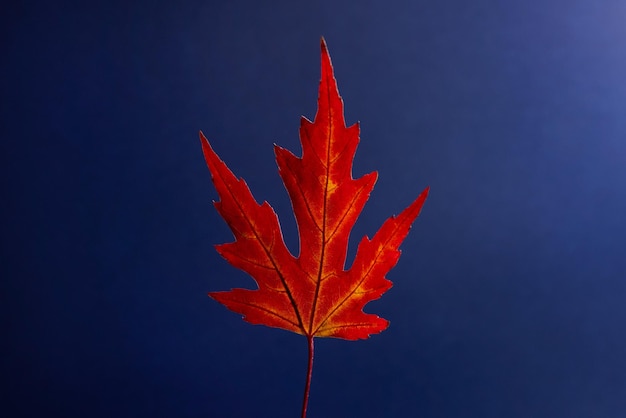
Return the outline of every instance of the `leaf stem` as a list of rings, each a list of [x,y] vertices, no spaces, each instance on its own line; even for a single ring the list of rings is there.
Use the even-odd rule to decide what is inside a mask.
[[[308,363],[306,379],[301,416],[301,418],[306,418],[306,415],[311,382],[312,372],[314,353],[314,336],[307,336],[308,346]]]

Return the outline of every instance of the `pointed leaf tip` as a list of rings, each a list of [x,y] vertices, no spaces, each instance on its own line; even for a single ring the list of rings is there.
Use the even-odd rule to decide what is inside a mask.
[[[334,73],[332,65],[332,61],[329,54],[328,48],[325,42],[324,38],[321,39],[321,55],[322,75],[322,79],[325,72],[329,73],[334,78]]]

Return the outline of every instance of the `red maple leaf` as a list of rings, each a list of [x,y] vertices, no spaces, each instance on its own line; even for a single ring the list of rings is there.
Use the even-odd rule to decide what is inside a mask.
[[[275,152],[280,175],[290,196],[299,232],[300,254],[294,257],[285,245],[277,215],[267,202],[259,205],[252,195],[245,181],[236,177],[214,151],[205,136],[200,132],[204,155],[220,199],[214,205],[234,234],[235,242],[216,246],[218,252],[232,265],[248,273],[257,282],[258,290],[236,289],[208,294],[233,311],[242,314],[247,322],[280,328],[307,336],[309,344],[309,364],[302,413],[305,417],[312,366],[314,337],[335,337],[349,340],[364,339],[387,328],[388,321],[362,310],[367,303],[378,298],[393,285],[384,275],[397,263],[400,253],[398,249],[425,202],[428,192],[427,187],[412,204],[398,215],[388,219],[370,241],[366,236],[361,241],[351,268],[345,268],[349,235],[372,190],[377,178],[376,171],[357,179],[352,179],[352,163],[359,139],[359,124],[346,127],[343,112],[343,101],[339,95],[326,43],[321,39],[321,78],[319,89],[317,113],[313,122],[302,117],[300,131],[302,158],[276,145]]]

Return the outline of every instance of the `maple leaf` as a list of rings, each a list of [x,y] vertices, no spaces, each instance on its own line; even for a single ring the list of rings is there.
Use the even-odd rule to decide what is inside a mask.
[[[302,116],[300,130],[302,158],[276,145],[275,151],[279,172],[290,197],[299,233],[299,255],[293,255],[285,245],[277,216],[269,203],[258,204],[244,180],[236,177],[214,151],[205,136],[200,132],[204,155],[220,199],[214,205],[234,234],[235,242],[216,246],[217,251],[232,265],[248,273],[257,283],[258,289],[235,289],[219,292],[209,292],[210,296],[251,323],[280,328],[307,336],[309,343],[309,369],[302,416],[305,417],[313,354],[313,337],[334,337],[350,340],[363,339],[388,327],[388,321],[375,315],[363,312],[363,307],[369,302],[378,298],[393,285],[384,276],[397,263],[400,253],[398,249],[425,202],[428,192],[427,187],[413,203],[398,215],[388,219],[371,240],[365,236],[360,242],[351,268],[345,268],[349,235],[376,182],[377,173],[373,172],[356,179],[352,179],[352,163],[359,140],[359,124],[346,127],[343,112],[343,102],[339,94],[326,44],[321,40],[321,78],[319,89],[317,114],[312,122]]]

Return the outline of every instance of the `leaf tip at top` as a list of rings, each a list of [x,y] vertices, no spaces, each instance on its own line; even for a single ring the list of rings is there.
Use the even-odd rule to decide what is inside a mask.
[[[321,48],[322,77],[327,74],[334,78],[334,73],[330,56],[327,45],[325,41],[324,37],[321,37],[320,50]]]

